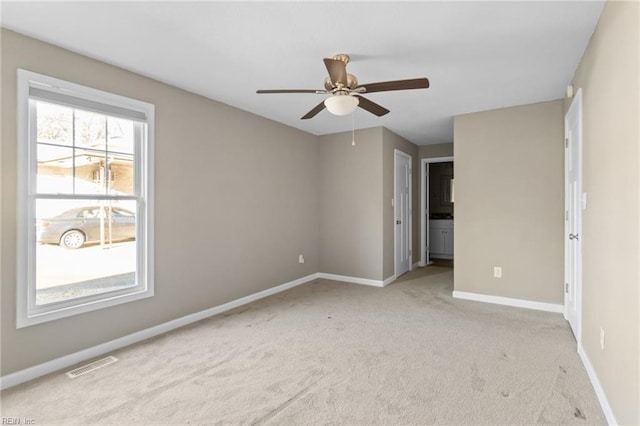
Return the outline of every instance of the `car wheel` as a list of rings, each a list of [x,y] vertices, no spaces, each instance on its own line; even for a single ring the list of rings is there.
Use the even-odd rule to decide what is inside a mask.
[[[83,233],[77,230],[72,230],[64,233],[60,240],[60,246],[69,249],[76,249],[82,247],[85,241],[85,237]]]

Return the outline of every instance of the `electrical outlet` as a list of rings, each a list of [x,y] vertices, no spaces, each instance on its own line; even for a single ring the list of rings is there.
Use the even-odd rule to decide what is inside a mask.
[[[494,278],[502,278],[502,268],[495,265],[493,274]]]
[[[600,346],[602,351],[604,351],[605,345],[605,332],[603,328],[601,326],[600,328]]]
[[[299,256],[299,262],[300,264],[304,264],[305,260],[304,261],[304,257],[301,253]]]

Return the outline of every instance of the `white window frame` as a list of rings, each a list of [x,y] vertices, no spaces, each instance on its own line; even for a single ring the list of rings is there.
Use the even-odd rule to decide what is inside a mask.
[[[151,104],[28,71],[19,68],[17,94],[18,147],[17,262],[17,328],[25,327],[154,296],[154,274],[153,229],[154,211],[153,204],[154,161],[153,152],[155,106]],[[132,199],[137,201],[136,216],[136,286],[127,288],[38,306],[35,302],[36,288],[36,248],[35,207],[37,198],[108,199]],[[72,96],[91,105],[98,105],[105,108],[102,113],[113,116],[112,111],[125,111],[145,118],[142,125],[135,126],[141,133],[142,144],[136,144],[134,154],[134,196],[68,195],[36,195],[37,166],[36,159],[36,138],[35,101],[31,100],[30,93],[34,88],[62,96]]]

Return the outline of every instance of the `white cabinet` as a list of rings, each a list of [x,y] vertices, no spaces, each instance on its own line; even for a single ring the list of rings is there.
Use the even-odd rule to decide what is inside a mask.
[[[430,256],[434,258],[449,259],[453,259],[453,220],[447,219],[439,219],[437,220],[429,220],[429,248]]]

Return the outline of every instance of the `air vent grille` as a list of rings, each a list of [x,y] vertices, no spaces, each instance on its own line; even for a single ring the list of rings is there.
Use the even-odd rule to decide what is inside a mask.
[[[119,360],[113,356],[108,356],[108,357],[95,361],[77,368],[66,373],[67,376],[72,379],[89,373],[110,364],[114,363]]]

